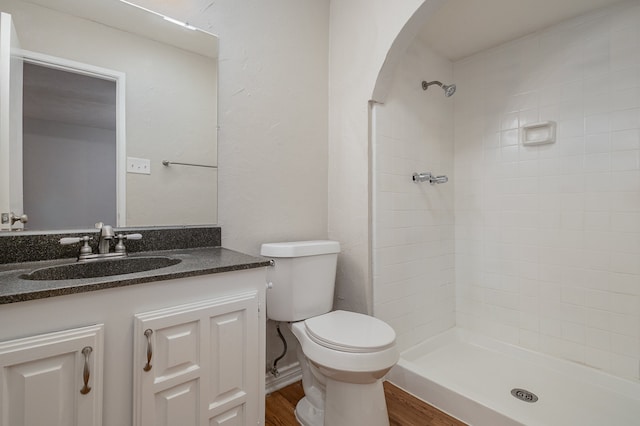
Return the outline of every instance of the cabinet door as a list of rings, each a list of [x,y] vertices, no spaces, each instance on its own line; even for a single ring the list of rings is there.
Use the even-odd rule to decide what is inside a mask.
[[[0,425],[5,426],[100,426],[102,422],[102,384],[103,324],[92,326],[44,334],[0,343]]]
[[[134,384],[134,425],[139,426],[210,426],[217,425],[234,426],[259,424],[259,400],[261,393],[259,388],[259,301],[257,292],[249,292],[229,297],[219,298],[136,315],[135,325]]]

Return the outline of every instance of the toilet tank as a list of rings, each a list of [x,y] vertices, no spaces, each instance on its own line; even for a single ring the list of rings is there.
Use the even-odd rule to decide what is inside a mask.
[[[261,245],[261,255],[275,260],[275,266],[268,268],[267,277],[267,317],[271,320],[292,322],[302,320],[332,311],[335,282],[337,257],[341,247],[337,241],[315,240],[309,241],[270,243]]]

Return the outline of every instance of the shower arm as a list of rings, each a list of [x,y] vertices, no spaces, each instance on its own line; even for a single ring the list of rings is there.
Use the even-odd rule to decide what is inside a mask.
[[[443,85],[444,84],[439,81],[432,81],[430,82],[422,81],[422,88],[423,90],[427,90],[428,87],[432,85],[437,85],[441,87],[442,89]]]
[[[450,97],[455,93],[456,89],[456,85],[454,84],[446,85],[439,81],[433,81],[429,82],[425,81],[422,81],[422,88],[425,92],[426,91],[430,85],[436,85],[443,89],[446,97]]]

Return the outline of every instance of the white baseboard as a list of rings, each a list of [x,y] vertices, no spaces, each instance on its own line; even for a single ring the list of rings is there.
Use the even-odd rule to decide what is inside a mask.
[[[276,377],[270,373],[266,373],[265,384],[265,390],[266,394],[271,393],[302,379],[302,375],[299,363],[296,360],[296,362],[278,369],[280,374]]]

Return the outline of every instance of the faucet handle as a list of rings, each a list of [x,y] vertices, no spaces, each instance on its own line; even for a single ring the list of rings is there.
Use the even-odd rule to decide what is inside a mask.
[[[89,245],[89,241],[93,238],[88,236],[84,236],[82,237],[65,237],[60,239],[59,242],[62,245],[69,245],[78,243],[83,241],[83,244],[79,252],[79,258],[88,255],[92,254],[92,250]]]
[[[125,253],[126,249],[124,245],[124,239],[131,240],[138,240],[142,239],[142,234],[137,233],[131,234],[123,234],[121,233],[115,236],[118,241],[115,247],[115,252],[118,253]]]
[[[60,239],[59,242],[62,245],[69,245],[78,243],[81,241],[79,237],[66,237]]]

